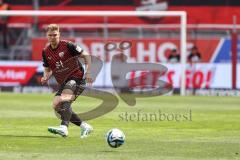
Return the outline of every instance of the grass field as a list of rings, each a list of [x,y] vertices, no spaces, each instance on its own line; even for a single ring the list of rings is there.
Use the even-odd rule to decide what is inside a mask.
[[[228,97],[192,97],[164,96],[153,98],[137,99],[137,105],[134,107],[127,106],[124,102],[120,101],[119,106],[113,111],[99,118],[89,121],[90,124],[94,126],[94,131],[91,136],[85,139],[80,139],[80,129],[72,124],[69,128],[69,137],[65,138],[53,135],[47,132],[47,127],[52,126],[59,125],[59,121],[55,116],[51,108],[51,103],[52,95],[32,94],[12,94],[0,93],[0,160],[57,160],[142,160],[194,160],[198,159],[215,160],[235,160],[240,159],[240,98]],[[118,128],[124,131],[126,138],[126,143],[119,148],[115,149],[109,147],[106,143],[104,137],[105,133],[112,128]],[[72,107],[79,112],[83,112],[92,109],[102,102],[98,100],[82,97]],[[163,117],[158,116],[160,111]],[[155,118],[150,116],[156,114]],[[164,119],[164,115],[168,117]]]

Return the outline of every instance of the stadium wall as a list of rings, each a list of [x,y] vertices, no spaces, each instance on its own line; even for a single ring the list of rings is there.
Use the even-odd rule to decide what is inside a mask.
[[[97,38],[75,38],[69,39],[73,41],[80,45],[80,46],[91,54],[100,58],[109,60],[113,55],[117,53],[117,51],[112,51],[108,53],[104,50],[104,45],[108,42],[131,41],[132,45],[131,49],[124,51],[125,54],[129,55],[130,61],[135,62],[167,62],[167,58],[173,48],[179,49],[179,39],[174,39],[160,38],[156,39],[146,38],[137,39],[131,38],[132,39],[120,38],[122,39],[114,38],[105,39]],[[202,57],[202,62],[207,63],[227,63],[231,62],[231,40],[227,38],[199,38],[193,41],[188,41],[188,54],[193,45],[197,46]],[[48,41],[44,38],[32,38],[32,59],[37,61],[42,59],[41,55],[42,51]],[[238,61],[240,61],[240,55],[238,55]],[[240,45],[240,41],[238,41],[239,46]],[[240,49],[238,48],[238,49],[240,53]]]

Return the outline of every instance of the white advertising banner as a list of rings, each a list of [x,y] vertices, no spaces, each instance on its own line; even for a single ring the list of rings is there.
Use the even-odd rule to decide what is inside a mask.
[[[231,64],[217,64],[211,63],[213,64],[205,64],[187,65],[186,74],[186,87],[189,88],[223,88],[229,89],[231,88],[232,80]],[[164,81],[168,82],[172,84],[174,88],[180,88],[181,78],[180,80],[181,74],[181,65],[179,64],[163,64],[168,70],[166,74],[162,76],[159,77],[159,79]],[[111,87],[112,85],[110,71],[110,67],[111,69],[110,63],[107,63],[103,68],[101,73],[98,76],[96,80],[95,85],[100,86],[103,84],[103,86]],[[132,73],[128,75],[125,76],[128,78],[133,79],[140,76],[144,74],[141,74],[147,71],[136,71],[135,75]],[[240,74],[237,74],[237,88],[240,88]],[[154,73],[149,75],[150,76],[156,77],[156,72],[152,72]],[[240,69],[240,64],[238,64],[238,68],[237,71],[239,71]],[[103,71],[103,69],[107,72],[105,74]],[[131,80],[129,86],[130,88],[131,86]],[[138,86],[142,84],[139,82]],[[119,69],[121,69],[121,66],[119,66]],[[152,83],[156,84],[156,81]],[[158,80],[158,79],[152,78],[153,79]],[[141,80],[141,76],[140,77]]]
[[[223,88],[230,89],[231,87],[232,79],[231,64],[227,63],[220,63],[216,64],[212,63],[210,64],[208,63],[202,64],[191,65],[187,65],[186,76],[186,87],[189,88]],[[34,74],[43,72],[42,62],[38,61],[33,62],[31,61],[0,61],[0,86],[25,85],[26,85],[31,78]],[[168,82],[172,84],[175,89],[180,87],[181,68],[181,64],[162,64],[168,69],[167,73],[162,76],[154,71],[147,71],[153,74],[148,74],[151,78],[151,84],[158,84],[154,81],[162,80]],[[111,66],[110,62],[104,64],[94,83],[94,86],[99,87],[112,87],[111,70]],[[140,86],[142,85],[146,85],[145,79],[146,71],[133,71],[124,76],[128,79],[130,79],[129,84],[123,84],[127,87],[134,87],[134,85]],[[237,88],[240,89],[240,74],[237,74]],[[238,64],[237,72],[240,70],[240,64]],[[124,68],[119,63],[119,69]],[[135,77],[139,77],[138,81],[136,81]],[[120,83],[119,86],[123,86]]]

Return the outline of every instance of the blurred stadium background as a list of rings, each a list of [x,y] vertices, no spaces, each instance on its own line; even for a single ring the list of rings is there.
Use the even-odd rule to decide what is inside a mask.
[[[181,56],[179,44],[180,40],[179,30],[180,26],[179,18],[167,17],[84,17],[35,17],[13,16],[11,17],[1,17],[0,58],[0,87],[1,91],[26,92],[45,92],[49,90],[41,86],[39,82],[43,69],[41,65],[41,52],[46,42],[44,28],[47,24],[52,23],[60,24],[62,38],[71,40],[77,43],[92,54],[101,58],[106,64],[94,85],[103,88],[111,88],[111,80],[108,75],[109,68],[107,65],[111,57],[114,52],[109,54],[104,51],[104,45],[106,42],[113,41],[117,42],[127,40],[131,41],[133,45],[131,49],[125,52],[129,57],[131,62],[151,62],[164,64],[169,69],[165,79],[173,85],[177,94],[179,90],[180,84],[181,67],[176,63],[168,59],[171,50],[176,49]],[[139,10],[146,11],[150,10],[165,11],[187,11],[187,44],[188,56],[195,45],[201,55],[201,59],[192,65],[187,65],[186,78],[186,88],[190,89],[188,94],[213,95],[239,95],[239,91],[235,90],[240,88],[240,75],[236,73],[237,68],[234,64],[239,60],[237,35],[239,27],[238,22],[240,2],[232,0],[210,1],[203,1],[197,0],[193,1],[185,0],[181,1],[173,0],[169,1],[165,0],[135,0],[113,1],[100,1],[96,0],[82,1],[72,0],[58,1],[36,0],[30,1],[20,0],[16,1],[12,0],[1,1],[1,10],[79,10],[83,11],[88,10],[115,10],[132,11]]]
[[[240,116],[239,103],[240,87],[239,60],[240,60],[238,35],[240,26],[240,0],[234,0],[99,0],[89,0],[85,1],[75,0],[0,0],[0,12],[7,10],[49,10],[60,11],[64,10],[83,11],[187,11],[187,56],[186,81],[187,97],[179,96],[181,80],[181,65],[178,58],[171,60],[170,55],[176,51],[181,57],[180,48],[180,19],[175,17],[109,17],[105,16],[87,17],[42,17],[6,16],[0,17],[0,143],[0,159],[18,160],[23,159],[47,159],[51,160],[60,159],[68,160],[77,159],[86,159],[90,160],[101,159],[108,160],[117,159],[190,160],[198,160],[202,159],[213,160],[239,160],[240,136]],[[52,111],[51,104],[53,88],[41,85],[40,81],[43,71],[41,56],[42,49],[46,43],[44,28],[50,23],[60,24],[62,39],[72,40],[93,55],[99,57],[104,63],[101,72],[94,83],[94,87],[108,90],[112,90],[112,80],[110,74],[110,62],[113,55],[119,52],[119,50],[108,52],[104,49],[106,43],[111,42],[119,43],[123,41],[129,41],[133,44],[130,49],[123,51],[128,57],[128,62],[141,63],[157,63],[162,64],[168,68],[167,73],[159,78],[172,84],[174,89],[168,96],[160,96],[152,98],[137,99],[136,107],[130,107],[119,98],[119,105],[115,110],[90,122],[94,127],[94,133],[86,140],[79,140],[79,128],[69,126],[70,135],[67,139],[57,138],[47,132],[47,125],[55,125],[59,123]],[[116,150],[111,149],[104,141],[104,135],[109,129],[117,127],[123,130],[126,135],[126,144]],[[100,104],[100,100],[80,96],[73,105],[74,110],[81,113],[93,109]],[[133,87],[132,84],[145,85],[145,71],[134,71],[129,74],[132,78],[141,75],[140,81],[125,85],[120,91],[125,92],[124,87]],[[139,112],[141,116],[160,113],[165,114],[165,120],[136,120]],[[192,117],[179,122],[173,116],[182,116]],[[200,53],[200,57],[190,58],[191,52]],[[154,71],[151,79],[157,81]],[[56,83],[52,79],[50,87]],[[113,77],[118,80],[117,74]]]

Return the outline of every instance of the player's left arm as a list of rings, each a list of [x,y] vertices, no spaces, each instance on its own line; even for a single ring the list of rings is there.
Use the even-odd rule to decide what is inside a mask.
[[[86,72],[85,73],[86,77],[85,75],[86,81],[87,83],[91,85],[93,81],[91,77],[91,57],[89,53],[85,51],[82,51],[81,55],[79,56],[84,59],[85,67]]]
[[[91,85],[93,81],[91,77],[91,57],[89,53],[85,51],[79,46],[71,42],[68,42],[68,47],[70,50],[72,55],[75,56],[81,56],[79,57],[84,59],[85,67],[86,73],[85,71],[85,76],[87,84]]]

